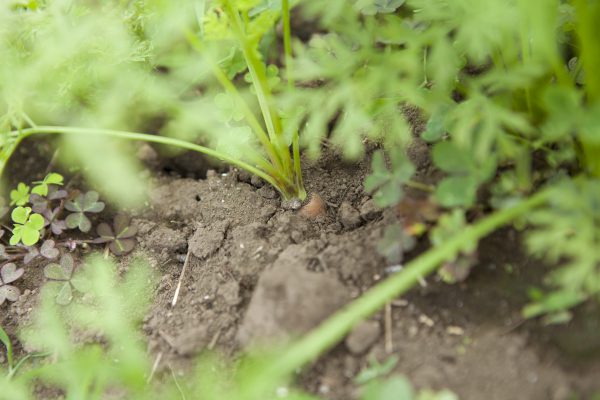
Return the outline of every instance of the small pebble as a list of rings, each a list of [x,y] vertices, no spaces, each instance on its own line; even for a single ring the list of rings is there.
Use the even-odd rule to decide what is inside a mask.
[[[449,335],[460,336],[464,335],[464,329],[460,327],[456,326],[448,326],[446,329],[446,331]]]
[[[433,327],[435,323],[434,322],[433,320],[424,314],[421,314],[418,319],[420,323],[429,327]]]

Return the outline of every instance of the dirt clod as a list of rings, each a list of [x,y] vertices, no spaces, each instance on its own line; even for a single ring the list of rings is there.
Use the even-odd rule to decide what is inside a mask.
[[[359,212],[348,202],[342,202],[339,208],[339,220],[346,229],[353,229],[357,227],[361,224],[361,220]]]
[[[362,219],[366,221],[371,221],[376,219],[382,214],[381,210],[377,207],[371,198],[361,205],[359,212]]]
[[[239,342],[244,345],[266,343],[274,341],[284,341],[306,332],[314,327],[347,301],[347,290],[337,279],[325,274],[307,271],[300,260],[290,265],[288,257],[279,257],[271,269],[264,272],[259,280],[238,335]]]
[[[180,356],[194,356],[204,349],[208,344],[210,340],[209,332],[206,325],[199,325],[201,326],[194,327],[188,330],[184,330],[182,334],[174,339],[172,343],[174,349]]]
[[[218,292],[223,298],[226,303],[230,306],[234,306],[240,303],[241,299],[239,295],[239,286],[238,282],[234,281],[229,281],[219,287]]]
[[[345,344],[351,353],[358,355],[362,354],[372,346],[376,342],[379,337],[381,332],[380,325],[377,321],[364,321],[354,328],[353,330],[346,339]]]
[[[176,252],[185,249],[187,241],[185,237],[182,233],[182,231],[178,231],[165,227],[158,227],[150,232],[145,242],[147,247],[153,251],[158,252],[165,250],[169,252]]]
[[[262,197],[266,199],[276,199],[278,195],[277,194],[277,193],[272,187],[268,186],[264,186],[260,188],[259,188],[257,192]]]
[[[251,185],[257,188],[260,188],[264,186],[265,184],[264,180],[255,175],[252,175],[250,179],[250,181]]]
[[[225,233],[229,225],[229,221],[222,221],[222,222],[214,224],[210,226],[201,227],[197,228],[193,236],[189,241],[189,248],[193,255],[201,259],[205,259],[219,249],[225,237]]]

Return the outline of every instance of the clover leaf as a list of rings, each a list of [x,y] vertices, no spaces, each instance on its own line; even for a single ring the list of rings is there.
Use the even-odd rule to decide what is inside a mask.
[[[51,207],[51,202],[55,200],[60,200],[65,198],[68,196],[68,192],[64,190],[59,190],[54,186],[50,186],[48,191],[46,195],[41,195],[34,193],[30,194],[29,201],[31,203],[33,211],[42,214],[46,210]]]
[[[30,248],[28,253],[24,256],[23,261],[24,264],[28,264],[40,256],[50,260],[57,258],[60,254],[59,250],[56,247],[56,243],[53,239],[49,239],[44,241],[40,247],[34,246]]]
[[[23,275],[24,271],[22,268],[17,268],[14,263],[8,263],[3,266],[0,270],[0,306],[7,300],[12,302],[17,301],[20,295],[20,290],[16,287],[9,284],[19,279]]]
[[[51,263],[44,268],[44,276],[53,283],[50,284],[59,285],[59,288],[55,300],[60,305],[67,305],[72,301],[73,295],[73,289],[81,293],[89,291],[90,282],[83,276],[74,274],[75,268],[75,261],[70,254],[64,254],[61,258],[59,263]]]
[[[94,240],[94,243],[108,243],[108,247],[112,253],[118,256],[126,254],[132,251],[136,244],[136,240],[134,237],[137,233],[137,228],[130,225],[131,221],[130,217],[124,214],[118,214],[114,219],[112,227],[106,223],[102,223],[97,227],[97,232],[100,237]]]
[[[42,214],[45,220],[45,226],[50,226],[51,231],[55,235],[62,235],[63,231],[67,229],[67,225],[65,221],[57,218],[60,213],[61,209],[58,207],[52,210],[46,209]]]
[[[10,205],[23,206],[28,203],[29,199],[29,195],[30,187],[22,182],[18,184],[17,189],[15,189],[10,192],[10,196],[11,200]]]
[[[88,232],[91,228],[91,222],[85,213],[98,213],[105,209],[105,203],[98,201],[99,197],[98,193],[94,191],[90,191],[84,194],[81,194],[73,200],[65,202],[65,208],[73,213],[68,216],[65,221],[68,228],[72,229],[77,228],[83,232]]]
[[[47,196],[49,189],[49,185],[63,185],[63,180],[64,180],[63,176],[57,173],[50,173],[41,181],[37,181],[32,183],[36,184],[31,191],[32,194],[36,194],[42,196]]]
[[[364,187],[367,192],[374,192],[373,198],[376,204],[381,208],[397,204],[402,198],[403,194],[402,185],[408,181],[413,176],[415,169],[402,151],[398,149],[390,152],[391,170],[387,168],[384,157],[383,152],[379,151],[373,154],[372,165],[372,173],[365,180]]]
[[[11,217],[14,223],[13,234],[9,242],[13,246],[17,245],[20,242],[27,246],[31,246],[37,243],[41,235],[41,231],[44,227],[45,222],[43,216],[30,212],[32,211],[30,207],[16,207],[11,214]]]

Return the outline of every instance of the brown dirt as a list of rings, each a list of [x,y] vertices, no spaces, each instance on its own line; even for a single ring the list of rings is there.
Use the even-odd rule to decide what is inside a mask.
[[[305,179],[310,192],[318,193],[326,203],[326,215],[309,220],[295,211],[282,209],[277,193],[241,172],[185,171],[182,176],[207,176],[202,180],[182,178],[172,166],[167,173],[152,169],[155,179],[149,207],[133,217],[140,230],[139,243],[134,255],[145,254],[162,277],[144,324],[150,356],[162,355],[159,372],[167,367],[186,370],[199,352],[214,348],[229,356],[255,341],[294,337],[309,330],[340,306],[386,277],[386,262],[375,250],[384,228],[395,220],[394,212],[375,210],[361,184],[369,168],[369,160],[349,165],[330,152],[321,161],[306,165]],[[464,400],[487,399],[541,399],[565,400],[575,393],[585,399],[599,389],[600,357],[599,312],[591,305],[580,308],[574,321],[565,326],[542,327],[535,321],[522,322],[519,315],[529,285],[538,283],[542,268],[520,250],[518,233],[506,228],[481,242],[479,263],[465,284],[446,285],[433,278],[390,305],[387,316],[384,310],[356,329],[349,337],[299,376],[301,386],[330,400],[346,400],[358,397],[358,387],[352,380],[373,358],[382,361],[395,354],[399,359],[395,372],[407,375],[418,387],[449,388]],[[11,334],[28,321],[42,277],[33,273],[24,284],[25,293],[17,303],[1,307],[0,322]],[[427,146],[420,144],[410,155],[419,163],[421,178],[432,178],[426,156]],[[186,257],[189,261],[176,306],[171,305]],[[24,178],[15,173],[10,180]]]

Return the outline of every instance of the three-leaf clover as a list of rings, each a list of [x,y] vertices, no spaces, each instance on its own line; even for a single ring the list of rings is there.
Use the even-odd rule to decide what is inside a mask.
[[[58,206],[57,208],[53,209],[54,210],[46,209],[42,214],[45,220],[45,226],[49,226],[53,234],[58,236],[62,234],[67,228],[66,222],[57,218],[61,210]]]
[[[10,196],[11,200],[10,205],[23,206],[28,203],[29,199],[29,195],[30,187],[22,182],[18,184],[17,188],[10,192]]]
[[[402,186],[405,183],[412,177],[415,171],[414,167],[400,149],[390,151],[391,170],[388,170],[382,151],[374,152],[372,162],[372,173],[365,180],[364,187],[367,192],[374,192],[373,198],[376,204],[382,208],[396,204],[401,200],[403,195]]]
[[[27,246],[31,246],[37,243],[41,235],[41,231],[44,227],[45,223],[43,216],[30,212],[32,211],[30,207],[16,207],[11,214],[11,217],[14,223],[13,234],[10,240],[10,245],[14,246],[21,242]]]
[[[88,292],[90,284],[85,277],[80,274],[74,274],[75,266],[75,262],[73,258],[70,254],[66,254],[61,257],[59,264],[55,263],[51,263],[44,268],[44,274],[47,279],[61,286],[60,287],[56,296],[56,302],[60,305],[66,305],[70,303],[73,297],[73,289],[82,293]]]
[[[65,199],[68,195],[68,192],[64,190],[59,190],[54,186],[50,186],[48,191],[46,195],[40,195],[36,193],[32,193],[29,198],[29,202],[31,203],[33,211],[42,214],[46,210],[51,207],[51,202],[55,200]]]
[[[8,263],[3,266],[0,270],[0,306],[7,300],[12,301],[12,302],[17,301],[20,295],[20,290],[16,287],[9,284],[19,279],[23,275],[24,271],[22,268],[17,268],[14,263]]]
[[[73,200],[65,202],[65,208],[73,213],[68,216],[65,221],[68,228],[72,229],[77,228],[83,232],[88,232],[91,228],[91,222],[85,214],[88,213],[98,213],[105,209],[105,203],[98,201],[99,197],[98,193],[94,191],[90,191],[84,194],[81,194]]]
[[[63,185],[63,180],[64,180],[63,176],[57,173],[50,173],[41,181],[37,181],[32,183],[36,184],[31,191],[32,194],[36,194],[42,196],[48,195],[49,185]]]
[[[118,214],[114,219],[112,227],[106,223],[102,223],[97,227],[97,232],[100,237],[94,240],[94,243],[108,243],[108,247],[112,253],[118,256],[129,253],[135,247],[136,241],[135,236],[137,233],[137,227],[130,226],[131,218],[124,214]]]

